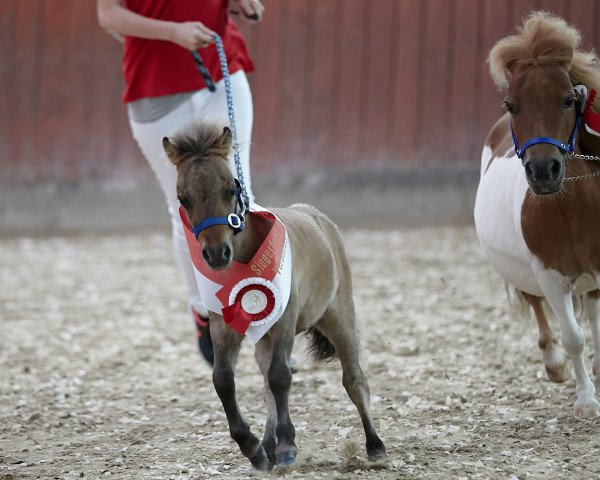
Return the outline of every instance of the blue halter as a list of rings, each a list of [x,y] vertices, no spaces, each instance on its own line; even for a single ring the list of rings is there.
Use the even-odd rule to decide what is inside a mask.
[[[233,229],[234,235],[243,231],[245,224],[245,215],[248,209],[248,208],[243,199],[241,187],[239,180],[235,178],[236,190],[236,202],[233,213],[231,213],[227,216],[219,217],[210,217],[202,221],[191,229],[197,239],[200,233],[206,229],[216,225],[227,225]]]
[[[583,113],[586,103],[587,90],[583,85],[578,85],[574,88],[579,94],[579,99],[577,100],[576,113],[576,122],[567,144],[551,137],[547,137],[543,136],[539,137],[535,137],[528,140],[521,145],[519,143],[515,136],[511,120],[510,126],[512,138],[516,155],[520,159],[522,159],[527,149],[534,145],[542,143],[554,145],[562,151],[566,153],[574,152],[575,148],[575,142],[577,134],[581,124]]]

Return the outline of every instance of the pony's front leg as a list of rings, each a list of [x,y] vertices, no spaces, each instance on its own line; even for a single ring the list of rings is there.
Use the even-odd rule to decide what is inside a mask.
[[[258,365],[263,376],[264,384],[264,400],[267,410],[267,415],[262,444],[266,452],[271,467],[275,465],[276,461],[275,451],[277,438],[276,436],[277,416],[277,411],[274,397],[269,386],[268,373],[272,357],[271,340],[267,334],[256,344],[255,351],[255,357]]]
[[[293,346],[295,327],[286,327],[288,319],[283,316],[272,329],[271,334],[272,357],[267,374],[268,384],[273,396],[277,413],[276,435],[277,439],[275,451],[276,463],[277,467],[288,467],[295,464],[298,450],[295,441],[295,429],[292,423],[289,412],[289,393],[292,381],[292,372],[289,364],[289,360]]]
[[[567,280],[556,271],[548,270],[540,270],[538,274],[538,281],[543,292],[560,324],[563,346],[570,358],[576,380],[578,397],[574,407],[575,415],[581,417],[591,417],[600,415],[600,404],[595,397],[595,388],[588,375],[585,365],[583,353],[585,341],[583,332],[576,320],[574,313],[572,297]]]
[[[538,296],[531,295],[524,292],[520,292],[533,310],[538,326],[539,334],[538,341],[538,345],[542,352],[543,360],[547,374],[550,380],[558,383],[563,382],[568,379],[570,371],[569,367],[570,365],[569,360],[560,344],[559,340],[552,330],[549,323],[543,308],[543,298]]]
[[[237,443],[241,451],[250,461],[253,467],[258,470],[268,470],[267,456],[260,441],[250,430],[248,423],[243,419],[236,400],[234,372],[243,336],[232,330],[224,324],[222,317],[210,315],[210,328],[214,351],[213,383],[216,391],[222,403],[227,418],[231,436]]]
[[[600,290],[595,290],[584,295],[584,311],[586,317],[590,323],[592,334],[592,339],[594,347],[593,370],[595,378],[595,384],[596,388],[600,388]]]

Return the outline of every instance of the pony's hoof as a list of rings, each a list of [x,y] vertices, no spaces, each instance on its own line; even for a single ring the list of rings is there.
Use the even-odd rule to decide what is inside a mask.
[[[253,457],[249,458],[253,468],[258,471],[267,471],[270,469],[268,459],[265,450],[261,444],[257,452]]]
[[[295,451],[287,451],[276,456],[276,466],[282,468],[294,466],[296,462],[297,452]]]
[[[562,365],[554,366],[546,366],[546,370],[549,380],[556,383],[562,383],[569,379],[570,375],[570,365],[568,361]]]
[[[386,463],[388,460],[388,456],[384,449],[383,451],[375,451],[368,454],[368,459],[370,462],[379,463]]]
[[[387,456],[385,447],[379,436],[375,436],[366,442],[366,449],[369,461],[374,462],[381,463],[387,461]]]
[[[574,412],[575,416],[582,418],[591,418],[600,416],[600,403],[593,397],[589,397],[581,400],[581,398],[577,400],[574,406]]]
[[[545,363],[545,367],[549,380],[556,383],[561,383],[569,379],[570,375],[570,361],[566,356],[562,355],[561,361],[549,362]]]

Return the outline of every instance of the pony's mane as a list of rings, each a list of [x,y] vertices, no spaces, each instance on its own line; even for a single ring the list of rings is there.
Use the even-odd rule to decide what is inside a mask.
[[[568,70],[570,78],[573,84],[583,84],[600,92],[600,61],[594,51],[585,52],[580,49],[582,37],[579,31],[563,19],[542,11],[535,11],[530,14],[518,29],[519,34],[506,37],[497,42],[489,54],[488,61],[491,77],[499,89],[507,89],[510,73],[510,68],[516,62],[523,62],[533,65],[552,63],[564,64]]]
[[[223,126],[216,123],[196,123],[183,128],[171,136],[170,140],[175,146],[177,150],[177,155],[181,161],[189,159],[200,159],[212,154],[227,157],[230,149],[230,144],[222,142],[223,132]]]

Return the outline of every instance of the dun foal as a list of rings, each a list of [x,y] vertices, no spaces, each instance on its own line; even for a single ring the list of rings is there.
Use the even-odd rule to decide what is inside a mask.
[[[306,204],[271,210],[286,226],[293,260],[290,298],[283,315],[256,344],[255,357],[264,378],[264,398],[267,409],[267,419],[262,442],[251,432],[237,405],[234,372],[243,336],[228,326],[220,315],[210,311],[210,328],[214,349],[213,382],[227,416],[231,436],[238,444],[242,452],[257,470],[268,470],[275,466],[291,466],[296,460],[295,430],[289,413],[288,400],[292,377],[289,362],[295,335],[300,332],[308,332],[312,339],[314,352],[321,360],[338,354],[343,372],[343,384],[350,398],[357,408],[365,431],[367,456],[372,462],[386,459],[385,446],[376,433],[369,405],[369,388],[366,377],[359,363],[359,339],[352,293],[351,272],[337,227],[323,214]],[[201,124],[163,140],[164,151],[177,169],[177,193],[190,225],[194,226],[210,217],[226,217],[236,209],[236,184],[227,164],[232,142],[231,129],[209,124]],[[248,264],[264,239],[265,221],[250,213],[245,220],[245,228],[236,234],[229,225],[215,225],[202,231],[197,237],[202,249],[202,255],[209,267],[215,270],[226,270],[237,263]]]

